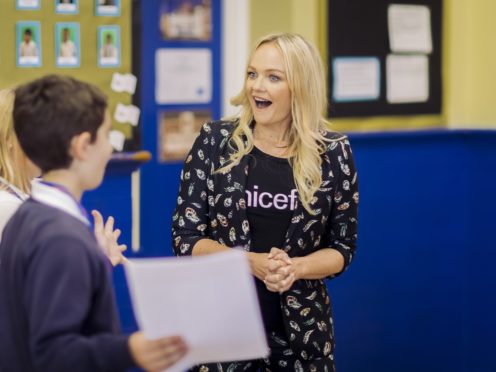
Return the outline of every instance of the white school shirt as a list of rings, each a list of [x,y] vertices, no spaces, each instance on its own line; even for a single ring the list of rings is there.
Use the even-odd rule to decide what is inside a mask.
[[[20,45],[20,56],[23,57],[34,57],[38,56],[38,53],[36,43],[32,40],[30,40],[27,44],[23,41]]]
[[[70,40],[68,40],[66,41],[61,43],[60,46],[60,56],[63,57],[75,57],[76,55],[76,47],[74,43]]]
[[[41,203],[63,211],[68,214],[78,219],[86,225],[90,226],[90,223],[86,216],[81,212],[80,205],[72,196],[52,186],[46,185],[39,181],[33,181],[32,186],[31,197],[35,200]]]
[[[28,198],[28,195],[23,192],[16,187],[7,182],[4,178],[0,177],[0,183],[5,189],[0,189],[0,242],[3,230],[5,226],[11,217],[23,202],[25,200]]]

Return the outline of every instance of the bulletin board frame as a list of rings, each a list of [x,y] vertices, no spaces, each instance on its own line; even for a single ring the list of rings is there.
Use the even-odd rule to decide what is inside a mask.
[[[440,114],[442,107],[442,10],[442,0],[394,0],[330,0],[327,7],[328,25],[327,49],[329,70],[328,81],[329,117],[333,118],[406,115]],[[427,55],[428,61],[428,99],[423,102],[401,103],[389,103],[386,96],[386,57],[392,53],[388,35],[388,8],[390,4],[423,5],[429,7],[431,18],[432,52]],[[335,73],[333,69],[333,61],[337,58],[362,58],[378,58],[380,67],[379,76],[379,93],[376,99],[339,101],[334,99]]]

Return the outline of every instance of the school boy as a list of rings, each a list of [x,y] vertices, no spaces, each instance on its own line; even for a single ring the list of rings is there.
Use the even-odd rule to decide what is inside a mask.
[[[22,148],[28,157],[43,171],[43,182],[33,184],[32,196],[17,211],[6,226],[0,248],[0,372],[59,371],[121,371],[136,366],[153,371],[162,370],[178,361],[187,352],[182,338],[172,337],[148,341],[139,331],[129,336],[119,334],[111,280],[110,265],[97,244],[80,200],[84,191],[96,188],[101,183],[106,165],[112,152],[108,137],[111,125],[105,96],[95,87],[68,77],[52,75],[35,80],[16,89],[14,108],[14,127]]]

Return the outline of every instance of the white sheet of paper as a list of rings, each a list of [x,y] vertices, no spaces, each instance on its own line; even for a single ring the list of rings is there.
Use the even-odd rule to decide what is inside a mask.
[[[138,325],[147,337],[152,339],[172,335],[181,335],[189,346],[190,350],[185,357],[167,371],[181,371],[200,363],[254,359],[267,356],[268,349],[254,281],[245,254],[233,248],[233,251],[200,257],[133,259],[124,266]]]
[[[429,96],[428,56],[424,55],[391,55],[386,56],[386,73],[387,101],[390,103],[407,103],[424,102],[428,100]]]
[[[121,132],[117,130],[111,130],[109,134],[109,139],[110,143],[114,149],[118,151],[122,151],[124,146],[125,139],[125,135]]]
[[[156,76],[155,94],[156,104],[210,103],[212,94],[212,61],[211,50],[204,48],[197,48],[193,49],[183,48],[168,48],[156,50],[155,62]]]
[[[430,8],[424,5],[391,4],[388,8],[388,17],[389,39],[392,52],[397,53],[401,52],[414,53],[432,53],[432,40],[431,31]]]
[[[137,77],[131,74],[126,74],[114,73],[112,78],[111,87],[113,91],[118,92],[127,92],[131,94],[131,95],[135,93],[136,86],[137,82]]]
[[[379,98],[380,92],[380,63],[378,58],[372,57],[337,57],[333,59],[333,76],[334,80],[333,89],[333,99],[337,102],[356,101],[375,100]]]
[[[125,105],[121,103],[118,103],[115,110],[114,115],[115,120],[121,123],[129,123],[135,127],[138,123],[140,114],[140,110],[137,106],[131,105]]]

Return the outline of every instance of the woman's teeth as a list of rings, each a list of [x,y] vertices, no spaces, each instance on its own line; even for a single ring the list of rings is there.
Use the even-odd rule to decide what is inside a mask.
[[[265,108],[271,105],[272,103],[271,101],[258,98],[254,98],[257,108]]]

